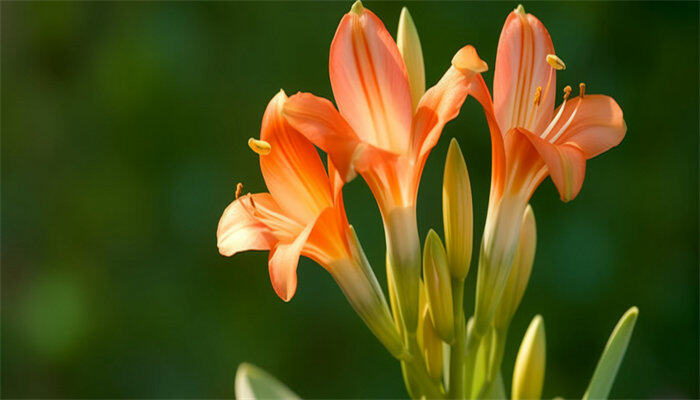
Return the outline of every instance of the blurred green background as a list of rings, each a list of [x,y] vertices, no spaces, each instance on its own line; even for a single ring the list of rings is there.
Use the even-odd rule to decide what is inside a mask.
[[[329,45],[339,20],[351,2],[260,3],[2,2],[2,397],[179,397],[233,397],[233,375],[239,362],[249,361],[273,373],[304,398],[393,398],[405,396],[399,368],[354,314],[328,273],[307,259],[300,264],[298,293],[288,305],[276,297],[269,282],[265,253],[244,253],[228,259],[217,254],[215,231],[222,210],[233,199],[235,182],[243,181],[249,191],[265,190],[255,155],[246,147],[246,139],[258,135],[262,113],[269,99],[282,87],[290,94],[302,89],[331,98],[327,69]],[[528,291],[515,320],[504,362],[507,382],[521,335],[536,312],[545,316],[548,348],[544,396],[580,397],[609,334],[621,314],[632,305],[640,307],[640,319],[611,396],[619,398],[698,398],[698,3],[544,3],[523,4],[544,22],[568,68],[559,75],[558,87],[586,81],[589,93],[606,93],[616,98],[624,110],[629,132],[622,145],[590,162],[583,190],[575,201],[563,205],[550,181],[545,181],[532,200],[538,223],[538,251]],[[502,22],[517,3],[413,3],[408,4],[422,38],[429,85],[439,80],[457,49],[470,42],[492,67]],[[475,100],[468,99],[459,118],[448,124],[426,167],[419,199],[419,223],[422,237],[431,226],[441,231],[441,173],[449,137],[457,137],[466,156],[472,180],[478,241],[486,210],[490,172],[490,146],[484,117]],[[357,179],[345,188],[347,211],[382,282],[384,245],[379,213],[364,183]],[[403,3],[366,2],[394,34]],[[474,268],[468,283],[473,288]]]

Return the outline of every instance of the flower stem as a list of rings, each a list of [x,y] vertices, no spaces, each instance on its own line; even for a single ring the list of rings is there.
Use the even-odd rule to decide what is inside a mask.
[[[466,343],[466,333],[465,318],[463,310],[464,284],[464,279],[452,279],[452,285],[454,320],[455,332],[454,341],[451,345],[449,375],[449,392],[448,397],[452,399],[465,399],[465,378],[464,374]]]

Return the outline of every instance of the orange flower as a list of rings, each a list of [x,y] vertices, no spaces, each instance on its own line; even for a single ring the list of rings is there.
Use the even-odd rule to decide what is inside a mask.
[[[429,153],[436,143],[445,124],[456,117],[466,97],[469,84],[476,73],[485,71],[488,67],[477,55],[473,47],[465,46],[455,55],[451,66],[439,82],[421,97],[414,111],[407,69],[397,46],[379,18],[358,1],[340,22],[330,48],[329,73],[334,96],[338,109],[328,100],[308,93],[299,93],[289,98],[284,107],[284,114],[290,124],[327,153],[345,181],[352,179],[357,173],[361,174],[372,191],[384,220],[390,263],[396,264],[394,277],[396,281],[402,311],[412,313],[403,317],[409,320],[409,329],[415,328],[420,264],[420,247],[415,219],[415,206],[420,177]]]
[[[343,183],[329,159],[327,173],[313,144],[289,125],[282,116],[282,108],[288,97],[281,90],[270,102],[263,117],[260,140],[250,139],[249,146],[260,155],[260,166],[269,193],[247,194],[237,198],[225,210],[219,222],[217,234],[219,251],[222,255],[231,256],[238,252],[249,250],[270,250],[269,271],[274,291],[286,302],[294,296],[297,285],[296,269],[300,255],[310,257],[331,273],[353,306],[372,330],[394,355],[401,355],[402,345],[384,297],[346,218],[341,191]],[[240,185],[236,191],[240,195]]]
[[[583,182],[586,160],[596,156],[620,143],[626,132],[622,111],[614,99],[605,95],[585,95],[585,85],[581,83],[579,96],[570,100],[571,87],[564,88],[564,102],[555,110],[556,71],[566,68],[563,61],[556,56],[549,33],[538,19],[519,6],[507,18],[500,37],[496,58],[493,102],[482,76],[475,79],[469,93],[482,104],[490,128],[492,144],[492,179],[488,214],[482,247],[483,267],[479,274],[482,285],[496,285],[493,289],[477,291],[477,306],[486,310],[479,322],[488,322],[502,290],[499,286],[505,283],[517,240],[520,220],[527,203],[537,187],[547,176],[551,177],[563,201],[569,201],[579,193]]]

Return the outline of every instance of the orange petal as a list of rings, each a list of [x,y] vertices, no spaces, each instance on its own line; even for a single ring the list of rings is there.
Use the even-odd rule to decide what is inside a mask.
[[[553,44],[547,30],[537,18],[530,14],[513,11],[508,17],[502,30],[498,45],[494,75],[494,106],[497,119],[502,131],[506,132],[515,127],[523,127],[535,132],[541,132],[551,120],[553,110],[556,85],[555,73],[546,60],[547,54],[554,54]],[[538,86],[542,87],[542,94],[537,112],[528,127],[528,125],[534,106],[533,100]]]
[[[418,151],[417,156],[419,160],[427,156],[428,152],[434,147],[440,136],[445,124],[456,117],[468,94],[469,85],[477,73],[486,71],[487,67],[485,62],[479,58],[473,46],[466,45],[453,57],[452,65],[438,83],[427,91],[421,99],[417,107],[413,125],[413,148]]]
[[[349,181],[356,175],[353,164],[353,159],[360,141],[353,130],[338,112],[329,100],[306,93],[297,93],[286,100],[284,107],[284,114],[288,122],[297,130],[322,149],[329,154],[342,177],[344,181]]]
[[[487,85],[479,73],[472,81],[469,88],[469,94],[477,100],[481,105],[484,111],[490,131],[490,135],[492,146],[492,168],[491,191],[491,196],[498,196],[502,191],[505,181],[505,153],[503,136],[497,122],[490,94]]]
[[[395,153],[403,153],[408,149],[413,112],[411,96],[406,68],[396,44],[380,20],[372,12],[362,8],[359,13],[350,12],[342,18],[331,45],[329,66],[330,78],[335,100],[341,113],[363,141],[385,150]]]
[[[217,234],[217,243],[220,254],[227,256],[231,256],[238,252],[250,250],[270,250],[277,242],[277,240],[269,228],[255,217],[251,211],[252,207],[251,198],[259,202],[274,202],[268,193],[259,193],[257,194],[242,196],[231,203],[224,211],[218,225]]]
[[[271,147],[270,154],[260,156],[261,170],[269,191],[285,214],[305,225],[314,220],[322,210],[332,204],[331,192],[327,174],[318,153],[313,144],[297,131],[292,128],[282,115],[282,109],[287,96],[281,91],[270,101],[263,118],[261,133],[261,139],[269,143]]]
[[[577,196],[582,186],[585,174],[586,157],[579,147],[571,143],[559,144],[553,144],[528,131],[521,129],[516,129],[515,132],[520,134],[529,141],[548,167],[549,173],[560,194],[562,201],[568,202]]]
[[[273,288],[280,298],[285,301],[289,302],[295,293],[297,285],[297,279],[296,272],[300,255],[303,248],[315,224],[315,219],[304,228],[294,240],[292,243],[280,243],[270,252],[269,263],[269,272]]]
[[[361,140],[335,108],[329,100],[307,93],[298,93],[287,100],[284,107],[284,114],[287,120],[291,125],[328,154],[344,181],[350,181],[359,172],[367,170],[377,163],[396,158],[395,154],[387,152]]]
[[[581,101],[574,118],[556,143],[572,142],[578,146],[587,159],[594,157],[619,144],[624,138],[626,131],[626,126],[621,109],[613,98],[603,95],[586,95]],[[557,123],[552,130],[555,135],[569,119],[579,100],[580,99],[572,99],[565,104],[563,112]]]

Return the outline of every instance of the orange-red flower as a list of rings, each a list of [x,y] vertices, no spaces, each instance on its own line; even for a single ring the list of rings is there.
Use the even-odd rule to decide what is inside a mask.
[[[260,141],[251,140],[251,147],[260,147],[260,167],[269,193],[248,194],[238,198],[227,207],[220,221],[217,234],[219,251],[224,255],[230,256],[238,252],[248,250],[270,250],[269,271],[274,289],[283,300],[290,301],[297,287],[296,270],[300,254],[309,257],[328,269],[332,268],[335,261],[353,258],[348,226],[341,195],[342,180],[334,179],[336,174],[331,162],[327,173],[314,146],[287,123],[280,113],[287,96],[281,91],[270,102],[263,117]]]
[[[249,146],[260,155],[260,166],[269,193],[247,194],[239,197],[241,186],[237,187],[236,199],[226,208],[219,222],[217,237],[219,250],[222,255],[231,256],[238,252],[249,250],[269,250],[269,272],[274,291],[287,302],[293,297],[297,286],[296,270],[300,255],[309,257],[328,270],[339,285],[351,304],[372,331],[394,356],[401,357],[404,349],[383,294],[365,257],[345,214],[341,190],[343,182],[329,159],[327,172],[313,144],[288,124],[282,115],[282,109],[287,97],[281,90],[269,103],[263,117],[260,140],[250,139]]]
[[[429,153],[436,143],[445,124],[456,116],[467,95],[467,89],[476,72],[484,72],[487,68],[472,46],[465,46],[453,59],[453,64],[438,83],[422,96],[414,112],[406,67],[396,44],[378,17],[360,5],[356,6],[342,18],[331,44],[329,67],[331,85],[338,110],[328,100],[306,93],[299,93],[290,97],[284,108],[284,113],[290,123],[313,142],[327,152],[346,181],[352,179],[358,171],[366,180],[377,200],[383,214],[387,214],[395,208],[414,206],[422,170]]]
[[[479,74],[469,91],[482,105],[490,128],[492,145],[492,177],[488,216],[482,245],[483,269],[479,278],[486,284],[497,286],[505,283],[518,236],[519,222],[527,203],[537,187],[547,176],[551,177],[563,201],[569,201],[579,193],[583,182],[586,160],[596,156],[620,143],[626,132],[622,111],[613,98],[607,96],[585,94],[585,84],[580,85],[578,97],[570,98],[571,87],[564,87],[564,102],[555,110],[556,71],[566,67],[556,54],[550,36],[543,24],[533,14],[526,14],[520,5],[507,18],[500,37],[494,74],[493,100],[483,79]],[[500,294],[497,288],[488,292],[496,298],[487,298],[484,290],[477,294],[477,304],[489,304],[489,312]],[[484,321],[491,317],[482,315]]]
[[[284,114],[290,124],[327,153],[345,181],[352,179],[357,173],[361,174],[374,194],[384,220],[390,263],[394,265],[398,296],[405,319],[409,320],[409,329],[415,329],[420,263],[420,246],[415,218],[415,205],[421,174],[430,151],[436,143],[445,124],[456,117],[466,97],[469,85],[476,73],[485,71],[487,67],[472,46],[465,46],[455,56],[450,67],[439,82],[422,96],[419,101],[413,102],[407,69],[397,46],[379,18],[358,1],[340,22],[330,48],[329,69],[330,79],[337,108],[328,100],[308,93],[299,93],[290,97],[284,107]]]

